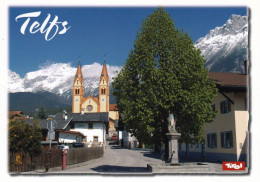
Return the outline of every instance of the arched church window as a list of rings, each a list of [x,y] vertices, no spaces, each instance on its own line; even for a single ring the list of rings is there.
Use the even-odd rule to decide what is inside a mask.
[[[104,78],[103,80],[103,85],[104,83]]]
[[[80,93],[80,89],[78,89],[78,95]]]
[[[77,89],[75,89],[75,95],[77,95]]]
[[[106,89],[102,89],[104,90],[103,93],[104,94],[106,94]]]

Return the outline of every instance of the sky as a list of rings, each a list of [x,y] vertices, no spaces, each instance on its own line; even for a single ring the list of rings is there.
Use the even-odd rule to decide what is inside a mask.
[[[28,8],[24,7],[9,7],[9,69],[17,73],[23,78],[27,72],[36,71],[43,65],[54,63],[70,63],[73,67],[77,66],[79,58],[82,65],[95,63],[96,62],[102,64],[105,58],[108,65],[121,66],[127,58],[130,51],[133,47],[137,32],[141,25],[143,20],[151,14],[158,8],[152,7],[103,7],[75,7],[71,8],[59,7],[60,8],[32,7]],[[222,26],[232,14],[247,15],[247,7],[181,7],[164,7],[174,21],[176,27],[182,29],[189,34],[194,42],[203,37],[212,29],[218,26]],[[66,28],[71,27],[62,34],[57,33],[51,40],[47,41],[45,37],[46,33],[39,31],[35,33],[30,33],[29,29],[35,21],[39,22],[39,27],[43,24],[49,13],[49,22],[53,21],[56,15],[58,19],[58,32],[63,31],[62,22],[67,22]],[[23,35],[21,32],[21,27],[28,18],[18,18],[16,22],[16,17],[23,14],[33,12],[40,12],[39,17],[31,17]],[[56,26],[49,32],[49,38],[55,33]],[[46,28],[50,25],[48,22]]]

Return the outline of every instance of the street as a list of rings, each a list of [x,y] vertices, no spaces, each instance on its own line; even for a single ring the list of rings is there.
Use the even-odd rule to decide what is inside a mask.
[[[148,173],[147,168],[147,164],[150,163],[162,163],[159,154],[155,154],[152,152],[148,150],[138,149],[125,149],[113,144],[107,144],[107,146],[104,152],[104,154],[103,158],[98,159],[90,161],[89,161],[81,166],[77,167],[67,167],[67,169],[62,171],[54,171],[50,173],[102,173],[100,174],[108,173],[106,174],[113,173]]]

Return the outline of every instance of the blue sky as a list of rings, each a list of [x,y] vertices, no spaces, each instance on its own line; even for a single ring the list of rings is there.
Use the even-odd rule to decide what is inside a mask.
[[[9,8],[9,69],[18,73],[22,78],[28,72],[38,70],[40,65],[42,65],[48,61],[53,62],[63,62],[65,63],[72,62],[72,66],[76,67],[80,55],[81,64],[91,64],[95,62],[102,63],[106,54],[107,64],[120,66],[125,62],[136,38],[137,31],[141,27],[142,21],[154,11],[155,7],[142,7],[98,8],[83,7],[81,8],[52,8],[36,7],[34,8],[14,7]],[[181,28],[190,35],[194,42],[200,38],[206,35],[209,31],[217,26],[222,26],[232,14],[247,15],[247,7],[205,7],[201,8],[189,7],[165,7],[166,11],[171,15],[176,27]],[[49,12],[51,16],[50,20],[51,22],[56,14],[59,22],[68,21],[67,27],[71,27],[65,34],[57,35],[50,41],[45,41],[45,35],[38,32],[34,34],[29,33],[29,27],[34,21],[38,21],[41,25]],[[15,19],[19,14],[41,11],[41,15],[36,18],[31,18],[24,35],[19,31],[25,19],[19,19],[17,23]]]

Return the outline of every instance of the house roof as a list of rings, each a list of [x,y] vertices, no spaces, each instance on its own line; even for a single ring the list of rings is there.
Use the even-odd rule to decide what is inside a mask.
[[[244,74],[237,73],[233,73],[215,72],[210,72],[209,75],[210,78],[215,79],[217,85],[224,87],[235,87],[246,88],[248,84],[247,82],[248,78],[248,75]]]
[[[23,112],[21,111],[9,111],[9,117],[20,116],[24,115],[23,114]]]
[[[109,111],[117,111],[118,109],[117,108],[117,104],[109,104]]]
[[[85,135],[80,132],[76,131],[71,131],[61,130],[57,130],[55,131],[61,132],[73,134],[84,136]]]
[[[70,121],[71,120],[55,120],[56,122],[56,128],[54,129],[58,130],[65,129],[67,125]],[[48,130],[47,126],[48,122],[49,124],[51,120],[39,120],[39,125],[41,129],[45,129]],[[33,121],[35,120],[32,119],[27,119],[29,120],[24,120],[25,122],[31,125],[33,125]]]
[[[67,114],[68,118],[67,121],[74,121],[89,122],[87,121],[96,122],[108,122],[109,118],[108,116],[108,112],[96,112],[92,113],[86,113],[82,114],[78,113],[69,113]],[[63,117],[63,113],[57,113],[55,118],[56,122],[60,122],[66,120]]]
[[[63,118],[63,113],[57,113],[54,119],[52,119],[56,121],[56,126],[55,130],[64,130],[71,121],[74,122],[109,122],[108,112],[103,112],[99,113],[86,113],[82,115],[83,114],[77,113],[69,113],[68,112],[67,117],[66,121],[64,117]],[[41,129],[48,129],[47,127],[47,123],[50,123],[51,120],[40,120],[39,123]],[[25,120],[25,122],[31,125],[33,124],[33,119],[27,119],[29,120]]]

